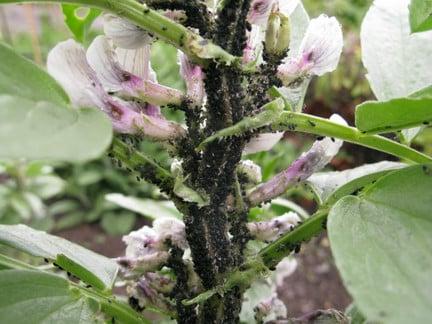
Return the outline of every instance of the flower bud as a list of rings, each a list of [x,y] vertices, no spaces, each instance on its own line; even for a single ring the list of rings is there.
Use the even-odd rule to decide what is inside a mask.
[[[280,25],[278,42],[277,42],[275,50],[277,55],[281,55],[286,53],[289,49],[291,37],[291,25],[290,20],[288,16],[282,13],[279,13],[280,21]]]
[[[265,38],[265,48],[268,53],[272,54],[276,54],[276,48],[278,43],[280,31],[281,21],[279,15],[276,13],[271,13],[268,20],[267,24],[267,28]]]

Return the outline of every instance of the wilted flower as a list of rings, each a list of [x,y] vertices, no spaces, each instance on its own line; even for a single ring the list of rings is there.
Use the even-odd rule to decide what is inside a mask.
[[[111,14],[106,14],[104,17],[104,32],[108,37],[112,39],[115,45],[121,48],[128,49],[137,49],[145,45],[153,43],[153,37],[150,36],[149,33],[137,26],[127,20],[123,19]]]
[[[262,180],[262,174],[261,167],[250,160],[241,160],[237,168],[237,172],[245,177],[249,184],[255,184],[255,185],[261,182]]]
[[[322,15],[317,18],[311,20],[297,55],[284,64],[278,67],[278,75],[283,82],[288,85],[298,79],[315,75],[320,76],[328,72],[335,70],[339,61],[343,45],[343,38],[341,26],[335,17],[329,17]]]
[[[287,310],[285,305],[278,297],[275,292],[272,296],[266,299],[261,302],[254,308],[255,316],[257,323],[261,323],[265,320],[270,320],[283,319],[287,317]]]
[[[161,310],[171,313],[173,311],[173,307],[167,299],[153,287],[151,282],[145,276],[136,282],[130,283],[127,287],[127,293],[129,297],[135,298],[138,302],[139,306],[143,309],[148,306],[154,306]]]
[[[144,226],[139,231],[134,231],[122,238],[127,246],[125,256],[117,259],[117,262],[127,270],[146,272],[151,271],[155,271],[168,261],[169,255],[168,251],[172,245],[184,250],[188,245],[186,239],[185,226],[182,221],[172,218],[165,217],[154,221],[153,227]]]
[[[68,94],[75,106],[82,107],[97,107],[106,113],[110,118],[116,131],[121,133],[136,134],[142,134],[153,138],[162,140],[174,138],[183,135],[184,131],[180,126],[176,124],[159,117],[157,118],[151,115],[146,115],[146,104],[140,105],[135,103],[131,103],[110,95],[105,90],[96,73],[88,63],[84,48],[79,44],[73,40],[69,40],[60,43],[48,54],[47,67],[49,72],[63,87]],[[112,73],[111,67],[107,67],[106,73]]]
[[[280,216],[272,219],[268,221],[255,222],[249,223],[247,225],[251,235],[257,240],[266,242],[270,242],[275,240],[290,230],[300,221],[300,217],[294,212],[290,212]]]
[[[256,61],[259,55],[261,48],[260,48],[263,36],[262,37],[262,32],[260,27],[256,25],[252,25],[252,27],[250,31],[248,31],[247,40],[246,45],[243,51],[243,55],[242,60],[244,64],[246,64],[251,63]]]

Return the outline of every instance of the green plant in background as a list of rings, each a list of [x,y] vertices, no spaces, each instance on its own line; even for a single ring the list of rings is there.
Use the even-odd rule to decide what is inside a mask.
[[[152,227],[146,226],[123,237],[126,247],[125,256],[111,260],[61,238],[21,225],[0,225],[0,243],[45,260],[46,265],[33,265],[0,253],[0,312],[5,322],[94,322],[149,323],[148,312],[182,323],[297,322],[346,322],[425,323],[431,318],[431,251],[432,157],[410,145],[430,124],[432,31],[423,31],[430,23],[419,2],[404,0],[375,0],[363,20],[361,30],[362,58],[375,99],[356,106],[354,127],[350,127],[338,114],[324,119],[303,111],[304,96],[312,78],[335,70],[343,47],[342,28],[334,17],[322,15],[311,20],[300,1],[254,0],[191,2],[161,1],[57,0],[61,3],[76,2],[106,11],[105,34],[94,38],[87,50],[75,40],[62,41],[48,54],[47,73],[2,44],[0,50],[0,158],[60,161],[79,164],[102,156],[105,152],[129,174],[155,185],[169,201],[158,202],[117,193],[105,195],[106,201],[153,219]],[[292,269],[293,253],[300,251],[302,244],[327,229],[337,267],[355,303],[345,313],[335,310],[322,310],[293,319],[275,291]],[[255,155],[255,162],[243,158],[247,154],[271,150],[286,132],[317,135],[310,148],[286,165],[268,162],[280,170],[266,170],[265,180],[258,162],[267,160],[265,156]],[[177,48],[181,76],[186,86],[180,89],[158,83],[151,68],[150,53],[156,38]],[[382,161],[339,172],[320,171],[337,155],[344,141],[389,154],[401,162]],[[298,185],[313,192],[317,208],[310,214],[283,196]],[[69,177],[91,185],[108,176],[81,170]],[[184,114],[184,119],[172,120],[161,114],[160,106]],[[127,302],[112,292],[115,283],[126,287]],[[141,143],[144,138],[154,143],[156,151]],[[0,3],[27,2],[23,0],[0,0]],[[397,134],[399,141],[382,135]],[[8,136],[13,129],[17,136]],[[114,226],[128,228],[122,223]]]

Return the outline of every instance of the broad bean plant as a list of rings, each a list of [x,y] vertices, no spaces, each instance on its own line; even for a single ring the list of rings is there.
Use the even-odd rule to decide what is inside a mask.
[[[411,147],[410,142],[432,122],[432,5],[430,1],[374,0],[361,27],[362,56],[368,80],[377,99],[357,106],[354,128],[337,114],[326,119],[303,113],[304,99],[310,81],[336,69],[344,46],[342,27],[334,16],[309,17],[300,0],[229,0],[211,1],[189,0],[51,0],[62,5],[74,37],[57,44],[48,55],[46,72],[5,45],[0,46],[0,158],[9,160],[85,162],[107,153],[119,167],[156,186],[171,201],[153,213],[154,223],[123,237],[127,249],[122,257],[112,260],[58,237],[20,225],[0,225],[0,242],[44,260],[47,264],[25,263],[8,255],[0,255],[0,317],[2,323],[140,323],[176,321],[180,323],[295,323],[336,322],[428,323],[432,317],[432,253],[432,158]],[[275,291],[296,266],[293,256],[306,241],[327,230],[337,267],[354,301],[348,311],[322,310],[294,319]],[[247,154],[270,150],[286,132],[315,134],[317,140],[287,168],[267,181],[262,181],[260,166],[245,158]],[[186,86],[184,91],[159,84],[149,60],[153,42],[165,42],[178,49],[179,72]],[[323,172],[345,141],[389,154],[391,160],[339,172]],[[251,209],[281,202],[280,196],[295,186],[305,186],[314,193],[318,207],[313,216],[286,200],[282,200],[287,212],[274,218],[263,213],[252,216]],[[138,146],[143,138],[157,143],[171,155],[171,168],[166,168]],[[99,14],[104,22],[104,34],[96,37],[86,49],[82,44],[88,27]],[[141,208],[139,198],[115,195],[109,199],[133,211]],[[184,124],[167,119],[160,109],[183,112]],[[82,6],[90,9],[84,18],[74,14]],[[22,3],[26,0],[0,0],[0,4]]]

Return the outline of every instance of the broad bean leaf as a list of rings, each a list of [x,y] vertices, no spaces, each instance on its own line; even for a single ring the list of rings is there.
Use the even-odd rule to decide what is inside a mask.
[[[432,265],[432,256],[430,252],[432,245],[432,176],[432,165],[417,165],[393,172],[382,178],[363,192],[359,197],[348,196],[339,201],[330,211],[328,225],[329,236],[336,264],[349,291],[362,314],[371,322],[393,323],[428,323],[432,317],[432,279],[430,272]]]
[[[119,206],[137,213],[149,218],[154,219],[162,217],[172,217],[180,219],[183,217],[171,201],[158,201],[150,199],[142,199],[124,195],[120,194],[109,194],[105,196],[106,200],[116,204]]]
[[[0,158],[40,160],[57,160],[75,162],[81,162],[99,157],[108,148],[112,138],[112,126],[107,117],[97,109],[86,108],[77,110],[56,103],[44,102],[34,102],[27,99],[3,95],[0,98]]]
[[[357,128],[362,131],[371,134],[386,133],[423,125],[427,125],[432,122],[432,98],[417,99],[407,97],[409,98],[402,98],[381,102],[373,101],[365,102],[357,107],[355,116]]]
[[[66,324],[85,323],[94,323],[95,319],[94,310],[88,299],[82,296],[78,292],[71,289],[67,280],[55,275],[42,272],[26,270],[5,270],[0,272],[0,311],[2,323],[62,323]]]
[[[34,256],[46,258],[53,261],[67,271],[96,288],[103,290],[111,289],[117,274],[118,267],[115,262],[105,257],[66,240],[31,228],[24,225],[0,225],[0,243],[10,246],[30,254]]]
[[[352,169],[342,171],[326,172],[316,173],[307,180],[306,185],[310,187],[314,193],[319,203],[334,203],[339,199],[346,195],[351,194],[355,191],[360,189],[381,177],[390,171],[404,167],[405,165],[401,163],[384,161],[372,164],[368,164]]]
[[[69,103],[69,98],[57,82],[41,68],[29,60],[17,54],[8,46],[0,42],[0,94],[7,94],[28,99],[32,101],[47,101],[59,104],[64,105]]]
[[[427,31],[432,29],[432,0],[412,0],[409,8],[410,12],[410,21],[411,31],[414,33]]]
[[[62,4],[62,10],[65,17],[65,22],[68,27],[73,34],[76,40],[84,44],[89,29],[96,18],[101,14],[100,10],[93,8],[86,8],[79,5],[67,4]],[[83,10],[83,16],[78,15],[80,10]]]
[[[362,23],[361,34],[362,56],[364,65],[368,71],[367,76],[373,91],[379,101],[387,101],[392,99],[405,97],[416,91],[432,84],[432,31],[416,34],[411,34],[408,7],[411,0],[375,0]],[[403,130],[404,138],[409,142],[415,137],[420,129],[416,128],[411,130]]]

